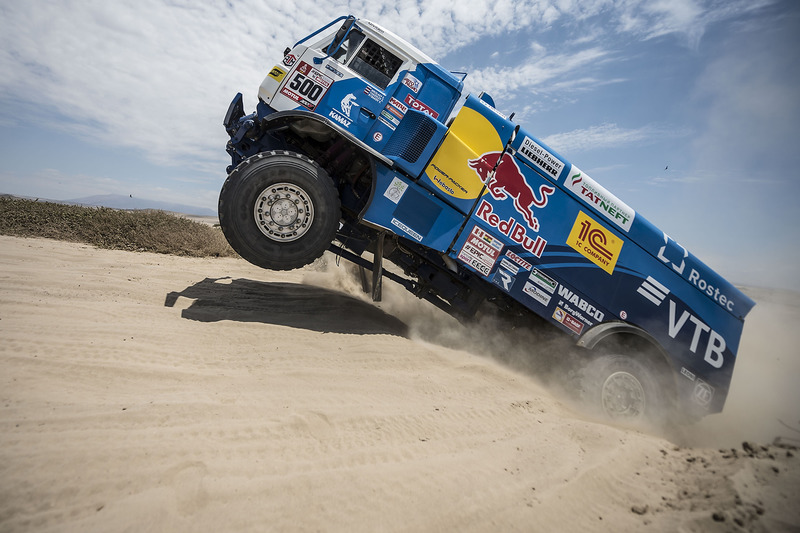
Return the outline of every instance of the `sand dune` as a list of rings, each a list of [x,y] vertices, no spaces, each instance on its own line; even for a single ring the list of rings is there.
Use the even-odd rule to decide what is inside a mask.
[[[800,437],[800,398],[797,390],[800,301],[796,295],[754,291],[757,305],[747,324],[727,411],[679,431],[658,436],[602,424],[585,417],[551,386],[552,368],[544,354],[559,340],[519,338],[485,324],[468,329],[387,283],[384,302],[377,308],[360,295],[353,276],[332,261],[289,273],[266,272],[238,259],[197,259],[113,251],[47,240],[0,236],[0,531],[799,531],[800,454],[789,439]]]

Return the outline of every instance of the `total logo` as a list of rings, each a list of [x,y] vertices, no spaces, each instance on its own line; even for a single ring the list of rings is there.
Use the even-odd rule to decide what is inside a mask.
[[[411,108],[424,113],[435,119],[438,118],[439,114],[431,108],[419,100],[416,99],[409,94],[403,99],[407,105]]]
[[[612,275],[623,245],[624,241],[606,229],[600,224],[580,210],[567,241],[568,245],[608,273]]]
[[[514,207],[524,218],[529,228],[536,232],[539,232],[539,224],[534,214],[533,207],[544,208],[548,202],[548,197],[555,192],[555,188],[545,184],[540,186],[537,195],[528,184],[513,156],[498,151],[485,153],[478,158],[467,161],[469,165],[486,185],[489,192],[495,200],[503,200],[511,196],[513,200]]]

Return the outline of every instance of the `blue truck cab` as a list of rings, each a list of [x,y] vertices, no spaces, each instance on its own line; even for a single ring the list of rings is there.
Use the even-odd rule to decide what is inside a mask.
[[[245,115],[241,93],[235,96],[224,119],[232,162],[219,199],[220,224],[231,245],[244,258],[267,269],[292,269],[311,263],[327,249],[373,271],[373,297],[378,300],[384,276],[449,313],[466,320],[488,301],[510,316],[546,323],[572,338],[586,365],[578,386],[582,395],[608,417],[633,422],[679,413],[694,418],[723,410],[745,317],[755,303],[669,236],[522,126],[497,110],[490,96],[463,94],[463,75],[449,72],[404,40],[372,22],[349,16],[337,19],[285,50],[282,62],[271,70],[259,88],[256,112]],[[385,259],[400,269],[383,270]]]

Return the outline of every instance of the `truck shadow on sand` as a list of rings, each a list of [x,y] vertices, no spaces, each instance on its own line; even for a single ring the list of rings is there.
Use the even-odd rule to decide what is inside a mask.
[[[368,303],[342,293],[318,287],[291,283],[265,282],[226,278],[207,278],[181,291],[168,293],[165,300],[165,307],[183,307],[179,302],[180,297],[194,301],[180,312],[183,318],[204,322],[213,322],[227,320],[242,322],[258,322],[304,329],[326,333],[361,334],[385,334],[408,337],[408,327],[403,322]]]

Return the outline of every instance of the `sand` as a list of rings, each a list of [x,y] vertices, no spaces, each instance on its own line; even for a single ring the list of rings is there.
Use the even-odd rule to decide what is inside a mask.
[[[796,449],[800,412],[797,382],[800,297],[776,291],[751,291],[758,303],[747,323],[726,412],[672,432],[656,434],[606,425],[586,417],[542,377],[545,368],[503,356],[509,346],[534,358],[546,348],[485,325],[466,328],[387,282],[384,302],[376,306],[361,295],[351,271],[331,258],[301,270],[281,273],[262,270],[239,259],[199,259],[105,250],[52,240],[0,237],[0,531],[581,531],[800,531],[800,452]]]

